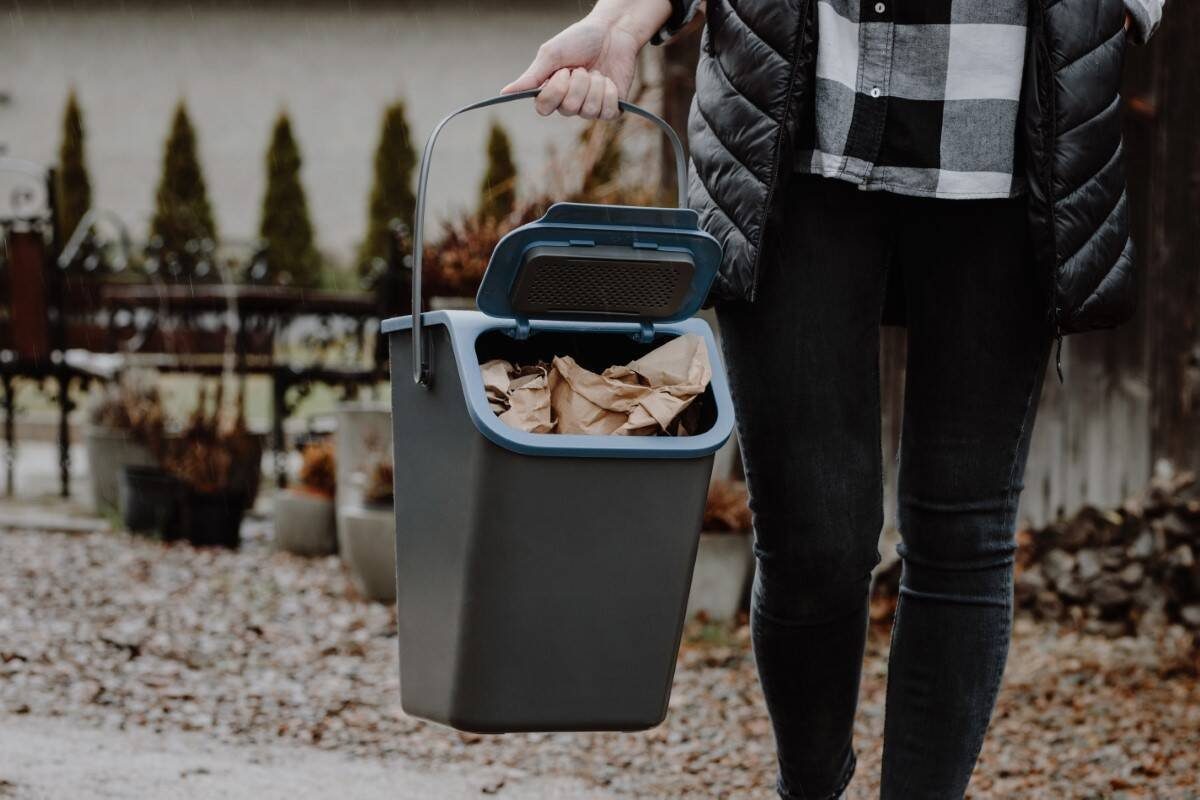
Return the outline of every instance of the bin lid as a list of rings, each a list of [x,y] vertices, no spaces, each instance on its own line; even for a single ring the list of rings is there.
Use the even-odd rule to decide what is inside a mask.
[[[704,302],[722,260],[722,249],[715,238],[700,229],[697,212],[687,209],[557,203],[542,218],[518,228],[503,237],[494,250],[476,298],[479,309],[489,316],[521,320],[548,319],[583,321],[676,322],[693,316]]]

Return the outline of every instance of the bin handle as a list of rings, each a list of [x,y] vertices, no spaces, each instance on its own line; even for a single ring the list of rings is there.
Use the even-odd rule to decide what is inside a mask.
[[[427,139],[421,158],[413,235],[412,297],[412,339],[413,359],[412,376],[415,384],[429,387],[432,375],[424,342],[421,291],[425,211],[428,180],[433,149],[439,134],[448,122],[463,113],[509,102],[537,97],[541,89],[531,90],[496,96],[467,105],[447,115],[434,128]],[[687,165],[682,143],[673,128],[659,116],[635,104],[619,100],[619,109],[647,119],[659,127],[671,143],[675,158],[678,208],[687,208]]]

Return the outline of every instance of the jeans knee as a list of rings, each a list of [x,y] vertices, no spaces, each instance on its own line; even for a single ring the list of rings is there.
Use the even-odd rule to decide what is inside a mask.
[[[1007,606],[1011,601],[1013,564],[1015,549],[1015,516],[1016,492],[1003,492],[974,498],[934,499],[907,494],[901,496],[899,520],[902,540],[897,549],[904,562],[900,588],[901,596],[957,604]]]
[[[876,480],[849,470],[844,481],[814,495],[781,493],[757,504],[754,510],[756,572],[753,599],[755,612],[783,624],[812,625],[862,609],[867,600],[871,571],[879,561],[878,543],[883,521],[882,489]]]
[[[975,570],[1011,563],[1015,547],[1015,498],[1007,495],[974,499],[934,500],[906,495],[901,497],[899,511],[899,525],[902,541],[898,549],[905,561],[934,569],[952,569]]]
[[[868,600],[872,568],[878,560],[877,552],[871,561],[856,568],[841,570],[816,565],[811,569],[800,570],[781,568],[759,559],[755,574],[752,598],[754,614],[760,619],[787,626],[809,626],[823,624],[858,612]]]

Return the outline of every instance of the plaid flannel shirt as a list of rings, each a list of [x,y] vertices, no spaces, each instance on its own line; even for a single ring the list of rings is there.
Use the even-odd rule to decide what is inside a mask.
[[[1016,161],[1018,109],[1025,53],[1027,0],[819,0],[817,8],[819,37],[815,99],[815,127],[801,143],[796,162],[797,171],[850,181],[864,189],[930,197],[968,199],[1010,197],[1024,190]],[[1135,39],[1145,41],[1158,24],[1163,0],[1127,0]]]

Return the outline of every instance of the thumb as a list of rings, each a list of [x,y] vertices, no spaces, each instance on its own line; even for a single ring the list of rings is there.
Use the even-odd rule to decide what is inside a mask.
[[[559,63],[556,53],[551,47],[544,45],[539,50],[533,61],[521,75],[501,90],[504,94],[522,91],[539,87],[563,65]]]

